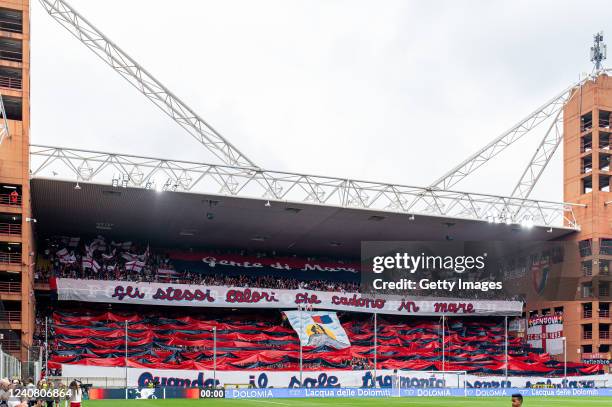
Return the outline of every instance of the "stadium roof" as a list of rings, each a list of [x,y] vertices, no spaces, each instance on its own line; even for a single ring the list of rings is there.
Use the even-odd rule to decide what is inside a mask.
[[[360,242],[366,240],[443,240],[448,236],[456,240],[551,240],[573,233],[575,229],[558,227],[534,227],[530,229],[519,226],[445,217],[418,215],[414,218],[404,213],[394,213],[371,210],[274,201],[268,207],[265,200],[179,192],[160,192],[138,188],[124,188],[98,184],[80,183],[81,189],[75,189],[75,182],[36,178],[31,180],[33,210],[38,234],[42,235],[59,234],[86,236],[100,234],[117,239],[148,242],[157,247],[234,248],[325,255],[343,257],[359,257]]]

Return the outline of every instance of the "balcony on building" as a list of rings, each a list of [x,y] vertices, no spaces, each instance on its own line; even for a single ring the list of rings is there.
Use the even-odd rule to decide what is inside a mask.
[[[0,311],[0,329],[4,330],[9,329],[20,329],[21,325],[21,317],[22,315],[20,305],[22,304],[18,301],[5,301],[4,304],[4,309]]]
[[[3,96],[3,100],[6,113],[8,120],[15,120],[22,121],[22,99],[18,97],[7,96]]]
[[[612,239],[601,238],[600,243],[600,249],[599,254],[603,255],[612,256]]]
[[[608,340],[612,339],[611,338],[610,331],[610,324],[599,324],[599,339]]]
[[[593,309],[592,308],[592,303],[583,303],[582,306],[582,315],[583,319],[588,319],[592,318]]]
[[[23,33],[23,13],[19,10],[13,10],[4,8],[0,8],[0,30],[13,33]]]
[[[602,276],[609,276],[610,274],[610,260],[606,259],[600,259],[598,260],[599,266],[599,275]]]
[[[599,305],[599,309],[598,314],[599,318],[610,318],[610,303],[600,301]]]
[[[584,132],[589,131],[592,129],[593,125],[593,118],[592,111],[581,116],[580,123],[580,129],[581,133]]]
[[[601,279],[598,283],[598,293],[599,297],[609,297],[610,295],[610,283],[607,281],[601,281]]]
[[[584,239],[586,240],[581,240],[579,243],[579,248],[580,256],[583,257],[588,257],[592,255],[592,240],[590,239]]]
[[[10,332],[16,335],[16,339],[6,339],[8,335],[5,333],[5,337],[4,339],[0,339],[0,343],[4,352],[19,359],[22,357],[22,351],[25,346],[19,338],[19,334],[13,330],[5,331],[6,332]]]
[[[582,158],[581,170],[582,174],[588,174],[592,172],[593,168],[592,155],[589,155]]]
[[[20,266],[22,263],[22,250],[21,243],[11,242],[6,242],[0,241],[0,270],[4,266]]]
[[[22,70],[8,67],[4,67],[0,66],[0,87],[3,88],[13,90],[22,90]]]
[[[611,152],[611,138],[612,132],[600,131],[599,136],[599,148],[600,152],[609,153]]]
[[[20,185],[10,184],[0,184],[0,210],[10,208],[21,208],[22,202],[22,188]]]
[[[592,135],[593,134],[589,133],[581,137],[581,153],[587,153],[592,151]]]
[[[585,340],[591,340],[593,339],[592,328],[592,324],[583,324],[582,327],[582,339]]]
[[[585,282],[581,284],[580,289],[581,297],[584,298],[592,298],[593,296],[593,286],[592,282]]]
[[[601,152],[599,154],[599,170],[602,172],[610,172],[610,167],[611,157],[609,153],[605,153]]]
[[[22,286],[20,273],[0,272],[0,300],[5,301],[18,300],[20,299]]]
[[[6,38],[0,37],[0,61],[16,62],[21,63],[23,59],[22,44],[21,40],[17,40]]]
[[[605,129],[609,130],[610,129],[611,117],[612,112],[603,110],[599,110],[599,119],[598,124],[600,129]]]
[[[599,190],[603,192],[610,192],[610,180],[611,176],[609,175],[600,174],[599,177]]]
[[[592,260],[581,261],[581,273],[583,277],[590,277],[593,275],[592,264]]]
[[[593,185],[592,180],[592,175],[587,175],[589,176],[585,176],[582,180],[582,189],[581,193],[583,194],[587,194],[592,192]]]
[[[20,214],[4,213],[0,212],[0,240],[9,241],[16,242],[14,241],[19,241],[22,235],[22,218]]]

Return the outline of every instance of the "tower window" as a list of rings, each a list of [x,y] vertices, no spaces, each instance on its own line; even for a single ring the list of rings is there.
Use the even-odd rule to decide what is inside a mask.
[[[582,274],[583,276],[588,277],[592,276],[592,261],[590,260],[585,261],[581,262],[581,266]]]
[[[610,139],[611,133],[601,131],[599,137],[599,148],[600,150],[609,151],[610,149]]]
[[[608,297],[610,294],[610,286],[609,282],[605,281],[599,281],[599,296],[602,297]]]
[[[610,176],[608,175],[599,175],[599,190],[605,192],[610,192]]]
[[[592,241],[591,239],[587,239],[579,242],[579,246],[580,256],[583,257],[591,256],[592,254]]]
[[[581,116],[580,127],[581,132],[587,131],[591,129],[592,129],[592,111]]]
[[[5,110],[7,115],[7,119],[12,120],[22,120],[22,102],[21,98],[12,97],[8,96],[4,96],[3,99]]]
[[[612,255],[612,239],[601,239],[600,242],[600,254],[605,255]]]
[[[582,179],[582,194],[592,193],[592,177],[590,176],[588,176]]]
[[[592,149],[592,134],[590,133],[581,137],[581,151],[582,153],[591,151]],[[601,147],[601,143],[600,141],[600,145]]]
[[[23,57],[22,52],[22,45],[21,41],[17,40],[10,39],[4,38],[0,38],[0,58],[5,60],[21,62]]]
[[[23,19],[22,12],[18,10],[14,10],[2,8],[0,8],[0,30],[19,33],[23,33]]]
[[[602,128],[609,129],[610,127],[610,119],[612,112],[601,110],[599,112],[599,127]]]
[[[592,164],[593,166],[592,159],[592,155],[588,155],[588,156],[582,158],[582,173],[584,174],[592,172]]]

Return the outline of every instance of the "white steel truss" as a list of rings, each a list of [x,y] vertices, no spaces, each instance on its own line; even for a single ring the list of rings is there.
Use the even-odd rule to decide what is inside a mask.
[[[563,117],[561,108],[557,114],[530,161],[517,184],[511,194],[511,197],[528,198],[547,165],[557,149],[563,137]]]
[[[0,127],[0,145],[1,145],[5,137],[10,137],[9,131],[9,127],[8,123],[7,116],[2,95],[0,95],[0,113],[2,117],[1,116]]]
[[[528,223],[538,226],[562,226],[579,229],[572,209],[582,205],[454,191],[447,191],[393,184],[249,168],[182,161],[36,145],[30,145],[31,174],[32,178],[51,178],[111,185],[118,187],[132,187],[161,190],[182,191],[249,198],[258,198],[279,201],[367,209],[382,211],[449,217],[512,224]]]
[[[60,24],[137,89],[210,151],[225,164],[236,166],[257,168],[257,166],[189,107],[108,38],[81,15],[71,6],[62,0],[39,0],[44,9]]]
[[[430,185],[431,188],[450,189],[463,179],[472,173],[522,137],[543,122],[552,117],[558,117],[559,113],[571,95],[573,90],[582,85],[587,81],[594,78],[590,76],[569,87],[537,109],[525,118],[481,149],[453,168]],[[525,198],[531,191],[534,185],[532,185],[524,190],[528,192]],[[534,180],[536,182],[539,175]],[[524,181],[522,177],[521,182]]]

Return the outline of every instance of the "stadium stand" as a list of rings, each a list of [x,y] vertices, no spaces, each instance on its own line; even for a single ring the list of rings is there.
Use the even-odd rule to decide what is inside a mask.
[[[51,374],[60,374],[61,364],[77,364],[95,366],[125,366],[125,321],[128,321],[128,366],[164,369],[213,369],[213,326],[217,331],[217,370],[297,370],[299,366],[299,343],[297,335],[280,312],[268,310],[241,312],[208,309],[206,318],[196,311],[178,307],[160,312],[149,307],[130,307],[104,311],[90,309],[91,303],[75,308],[58,307],[51,317],[48,366]],[[301,273],[296,270],[275,272],[274,267],[244,268],[246,264],[260,263],[266,266],[278,261],[288,264],[303,264],[304,260],[297,257],[282,257],[272,254],[223,251],[208,251],[209,267],[202,268],[201,254],[168,250],[154,250],[144,244],[108,242],[101,236],[86,241],[77,237],[56,237],[44,239],[38,259],[35,276],[38,282],[54,277],[85,279],[156,282],[271,288],[301,288],[328,291],[358,292],[358,266],[355,262],[307,258],[322,265],[320,269]],[[474,374],[505,374],[504,331],[502,318],[457,317],[449,319],[445,335],[444,368],[441,348],[442,334],[440,320],[435,318],[386,316],[378,322],[378,369],[439,370],[465,371]],[[371,314],[341,313],[341,321],[352,345],[338,350],[327,346],[303,347],[303,368],[307,370],[328,369],[358,370],[373,369],[373,326]],[[538,349],[530,348],[522,338],[510,337],[508,374],[541,376],[563,374],[563,365]],[[569,363],[566,370],[572,375],[599,373],[601,366]],[[43,314],[38,316],[36,339],[42,344]],[[229,264],[234,267],[220,267],[212,262]],[[194,263],[201,264],[195,271]]]
[[[46,282],[52,277],[105,280],[157,282],[171,282],[189,284],[286,289],[295,289],[299,288],[323,291],[348,292],[359,292],[358,264],[320,259],[315,260],[331,269],[353,268],[353,272],[339,272],[311,271],[304,273],[294,271],[291,275],[297,278],[288,278],[286,270],[278,271],[269,266],[261,270],[249,269],[247,275],[242,267],[233,267],[224,269],[209,267],[195,269],[202,261],[189,261],[190,257],[188,253],[178,251],[154,250],[145,245],[129,242],[115,243],[114,241],[107,243],[101,235],[85,244],[80,238],[58,237],[47,238],[43,242],[43,249],[38,255],[35,276],[36,282]],[[263,253],[248,254],[244,252],[218,251],[207,251],[211,258],[229,258],[236,262],[276,262],[295,263],[298,258],[294,256],[289,258]]]
[[[49,368],[58,371],[62,363],[96,366],[124,366],[125,321],[128,321],[128,366],[163,369],[213,369],[213,327],[217,328],[217,370],[257,369],[262,370],[297,370],[299,365],[298,353],[299,345],[296,334],[279,316],[279,312],[262,312],[255,315],[226,312],[213,319],[202,317],[180,309],[162,313],[150,311],[134,313],[68,311],[62,310],[53,313],[51,332]],[[441,333],[439,320],[428,318],[400,318],[390,317],[379,321],[378,336],[378,369],[442,370]],[[504,346],[503,323],[471,318],[450,319],[445,335],[446,345],[445,370],[466,371],[475,374],[504,374]],[[303,347],[304,370],[331,369],[360,370],[373,368],[373,327],[371,318],[349,313],[342,315],[343,326],[351,341],[351,347],[340,350],[324,347]],[[529,347],[519,338],[511,337],[509,343],[509,375],[554,375],[563,373],[563,364],[554,360],[547,354]],[[568,375],[597,374],[601,366],[568,363]]]

